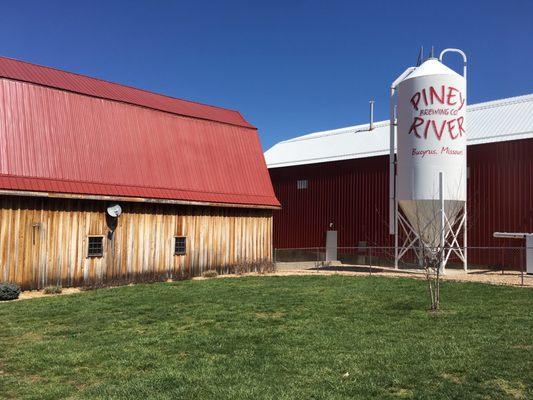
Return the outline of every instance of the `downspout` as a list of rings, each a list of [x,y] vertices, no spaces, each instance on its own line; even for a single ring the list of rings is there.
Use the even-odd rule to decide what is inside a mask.
[[[396,195],[395,172],[395,128],[396,124],[395,107],[395,93],[398,85],[417,68],[415,67],[409,67],[391,84],[390,89],[390,143],[389,166],[389,234],[394,236],[397,232],[396,215]]]

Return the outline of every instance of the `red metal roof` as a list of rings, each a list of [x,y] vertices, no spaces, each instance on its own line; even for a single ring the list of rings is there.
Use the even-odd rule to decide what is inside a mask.
[[[131,87],[86,76],[8,58],[0,57],[0,77],[23,81],[104,99],[108,99],[141,106],[180,115],[215,121],[251,128],[255,128],[246,121],[238,111],[231,110],[175,98]]]
[[[0,58],[0,107],[0,189],[76,194],[135,197],[264,206],[280,206],[274,194],[257,133],[237,112],[191,103],[77,75],[7,59]]]

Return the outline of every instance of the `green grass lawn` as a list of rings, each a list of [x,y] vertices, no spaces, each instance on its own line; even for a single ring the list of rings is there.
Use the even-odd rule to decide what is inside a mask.
[[[348,399],[359,398],[480,399],[533,398],[533,290],[468,283],[445,282],[442,289],[443,309],[439,315],[428,315],[425,282],[417,280],[374,277],[310,276],[255,277],[186,281],[94,290],[74,295],[45,298],[0,304],[0,397],[11,399],[93,398],[98,399]]]

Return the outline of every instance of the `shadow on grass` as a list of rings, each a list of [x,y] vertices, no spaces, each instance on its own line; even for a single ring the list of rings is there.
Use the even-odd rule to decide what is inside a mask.
[[[349,272],[369,273],[402,273],[407,275],[413,272],[411,271],[406,271],[401,269],[393,270],[389,268],[385,268],[377,266],[373,266],[370,268],[369,266],[347,265],[341,266],[329,266],[317,267],[309,268],[309,270],[322,271],[345,272]]]

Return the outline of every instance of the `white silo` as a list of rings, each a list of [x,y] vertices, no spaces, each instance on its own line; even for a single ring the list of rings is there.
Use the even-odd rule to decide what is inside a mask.
[[[429,58],[420,65],[408,69],[391,87],[391,110],[394,115],[394,95],[397,91],[397,120],[391,115],[391,176],[395,175],[395,181],[390,183],[394,193],[394,233],[398,238],[398,225],[415,240],[409,240],[401,247],[396,245],[396,263],[410,247],[415,249],[423,245],[433,251],[442,251],[444,255],[443,267],[452,250],[462,259],[466,269],[465,245],[460,246],[458,242],[459,231],[466,226],[466,185],[467,181],[466,148],[467,123],[466,118],[466,57],[463,77],[440,62],[443,54],[448,51],[457,51],[464,55],[461,51],[452,49],[441,52],[441,59]],[[394,170],[394,127],[396,127],[397,157]],[[466,231],[463,232],[464,238],[466,242]]]

